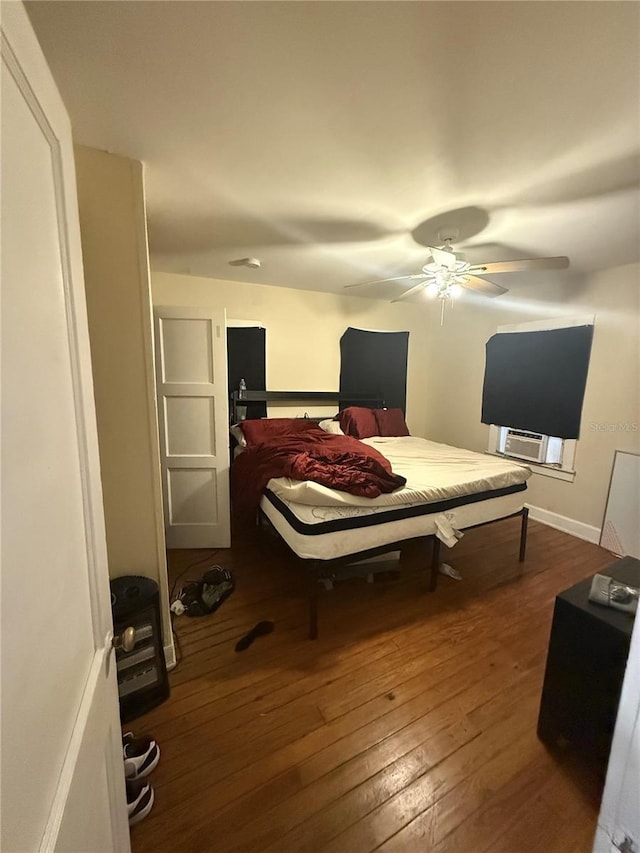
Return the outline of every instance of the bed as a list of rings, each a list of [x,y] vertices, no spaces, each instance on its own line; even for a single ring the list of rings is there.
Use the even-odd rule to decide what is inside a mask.
[[[364,454],[382,455],[389,468],[403,484],[371,497],[353,494],[312,481],[289,476],[263,477],[259,496],[258,521],[276,532],[295,555],[309,576],[309,637],[314,640],[318,634],[318,598],[321,578],[336,574],[342,568],[372,557],[404,549],[416,542],[432,545],[427,588],[433,592],[437,587],[441,542],[453,547],[462,531],[514,517],[521,518],[519,561],[525,561],[528,511],[524,504],[529,468],[500,458],[453,447],[406,435],[374,435],[353,441]],[[280,394],[280,401],[313,400],[313,392],[266,392]],[[242,481],[246,483],[251,469],[248,456],[243,459]],[[373,399],[361,395],[377,411]],[[320,392],[325,403],[330,392]],[[245,428],[249,433],[256,428],[255,423]],[[253,399],[265,392],[250,392]],[[306,429],[299,422],[295,428]]]

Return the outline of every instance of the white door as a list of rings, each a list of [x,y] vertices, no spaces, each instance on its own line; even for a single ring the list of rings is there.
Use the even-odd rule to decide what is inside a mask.
[[[230,547],[228,403],[225,312],[193,308],[156,307],[155,315],[156,374],[162,468],[166,540],[168,548]]]
[[[1,441],[2,711],[2,850],[11,853],[22,851],[128,851],[129,844],[108,581],[104,523],[82,269],[70,123],[21,2],[2,3],[2,437]]]
[[[593,849],[593,853],[618,853],[623,850],[637,851],[640,844],[640,810],[639,806],[640,778],[640,616],[636,616],[616,720],[606,779]]]

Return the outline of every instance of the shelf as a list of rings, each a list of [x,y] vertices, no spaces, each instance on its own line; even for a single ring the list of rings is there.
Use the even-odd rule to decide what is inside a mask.
[[[247,390],[241,398],[239,391],[233,391],[231,397],[234,402],[241,404],[248,402],[329,402],[346,399],[364,402],[376,403],[381,402],[379,396],[375,394],[350,393],[334,391],[253,391]]]
[[[338,402],[342,400],[347,400],[351,403],[360,403],[369,407],[384,407],[384,401],[379,394],[373,393],[368,394],[333,391],[261,391],[247,390],[240,395],[240,391],[234,391],[230,394],[231,404],[230,417],[231,423],[236,423],[238,419],[238,408],[245,407],[251,403],[317,403]]]

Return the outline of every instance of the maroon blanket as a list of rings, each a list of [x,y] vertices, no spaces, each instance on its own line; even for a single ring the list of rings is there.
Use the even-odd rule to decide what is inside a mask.
[[[360,496],[372,498],[395,490],[405,484],[405,478],[394,474],[387,459],[374,449],[351,437],[329,434],[319,431],[277,437],[246,449],[234,460],[231,471],[231,488],[234,510],[244,515],[255,512],[264,489],[271,478],[288,477],[298,480],[310,480],[328,487]]]

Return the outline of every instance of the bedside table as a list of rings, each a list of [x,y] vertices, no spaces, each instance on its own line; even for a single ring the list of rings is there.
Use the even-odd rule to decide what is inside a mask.
[[[567,742],[592,758],[606,770],[634,622],[634,615],[589,602],[588,597],[592,579],[588,578],[556,596],[537,730],[539,738],[550,744]],[[599,572],[631,586],[640,587],[640,561],[632,557],[624,557]]]

